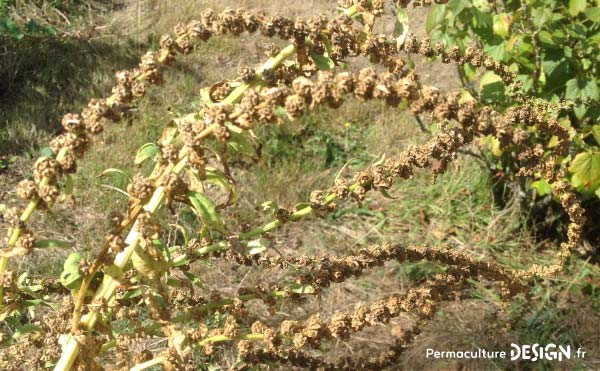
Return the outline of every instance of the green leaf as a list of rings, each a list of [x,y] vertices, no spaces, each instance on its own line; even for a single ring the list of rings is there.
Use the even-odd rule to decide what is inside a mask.
[[[595,139],[598,144],[600,145],[600,124],[595,124],[597,125],[593,125],[591,129],[591,132]]]
[[[471,1],[469,0],[450,0],[447,4],[448,10],[449,8],[452,12],[454,16],[458,15],[465,9],[472,6]]]
[[[205,182],[216,185],[222,188],[230,193],[231,199],[230,201],[235,204],[237,202],[238,196],[237,190],[235,186],[228,181],[224,173],[221,172],[216,169],[210,167],[206,167],[206,175]]]
[[[146,143],[138,149],[134,162],[134,164],[138,165],[144,162],[144,161],[157,155],[160,151],[159,147],[154,143]]]
[[[510,17],[505,13],[501,13],[493,15],[493,30],[494,34],[498,35],[505,38],[509,35],[510,21]]]
[[[68,242],[56,240],[54,239],[43,239],[41,240],[37,240],[35,244],[36,249],[37,248],[69,248],[73,246],[73,244]]]
[[[582,184],[582,187],[587,190],[594,189],[600,184],[600,153],[584,152],[577,155],[572,162],[569,168],[570,171],[575,174]]]
[[[132,182],[133,180],[131,176],[122,170],[114,168],[107,168],[109,169],[105,169],[98,177],[101,177],[110,174],[118,174],[123,176],[126,177],[129,182]]]
[[[46,34],[50,36],[54,36],[57,35],[58,31],[57,30],[54,26],[50,25],[46,25],[48,26],[44,26],[43,30]]]
[[[61,191],[61,197],[62,201],[67,199],[73,195],[74,183],[71,174],[65,174],[64,182]]]
[[[570,16],[575,16],[579,14],[581,12],[585,11],[586,7],[586,0],[569,0],[569,8],[568,8]]]
[[[573,110],[577,119],[581,120],[585,116],[587,112],[587,107],[583,104],[579,104],[581,105],[576,105]]]
[[[552,188],[545,179],[541,179],[531,183],[531,188],[535,189],[538,195],[542,197],[552,192]]]
[[[31,324],[25,324],[16,331],[13,333],[12,337],[13,339],[17,339],[23,335],[35,332],[43,332],[43,329],[39,326]]]
[[[39,153],[40,157],[48,157],[55,158],[56,154],[54,153],[50,147],[44,147],[40,149]]]
[[[600,7],[589,7],[591,8],[587,8],[584,13],[586,16],[588,18],[594,22],[596,23],[600,23]]]
[[[78,288],[81,282],[82,277],[78,270],[78,266],[79,262],[84,258],[80,253],[71,253],[64,262],[64,266],[63,271],[60,276],[60,280],[62,285],[67,288],[72,290]]]
[[[598,87],[594,79],[583,80],[579,80],[575,78],[566,82],[565,98],[572,100],[579,98],[583,100],[588,99],[597,100],[599,97]]]
[[[501,61],[505,58],[506,52],[505,48],[506,44],[505,42],[501,42],[501,43],[494,45],[485,45],[484,50],[485,54],[490,56],[496,61]]]
[[[380,192],[385,198],[392,199],[396,199],[399,197],[394,197],[390,195],[388,191],[385,189],[381,189]]]
[[[335,68],[335,64],[333,60],[329,57],[312,52],[311,51],[311,56],[315,64],[319,70],[331,70]]]
[[[191,202],[194,211],[208,228],[214,229],[224,234],[228,235],[229,233],[225,227],[221,217],[217,211],[215,203],[203,193],[190,191],[187,195]]]
[[[122,295],[121,300],[127,300],[141,296],[143,293],[141,288],[134,288],[136,289],[131,289],[127,291]]]
[[[273,201],[266,201],[261,204],[262,209],[266,211],[267,210],[269,210],[273,212],[274,213],[276,213],[279,207],[277,203]]]
[[[211,99],[210,92],[210,87],[208,87],[200,90],[200,101],[208,106],[212,106],[214,103],[215,102]]]
[[[438,25],[442,23],[445,17],[446,9],[445,5],[432,5],[428,14],[425,27],[426,27],[426,32],[429,33]]]
[[[249,135],[242,132],[241,129],[228,123],[226,125],[230,132],[230,137],[227,143],[233,150],[237,152],[245,155],[250,157],[254,159],[258,158],[256,151],[257,146]]]
[[[38,33],[42,31],[42,28],[35,20],[31,19],[26,25],[27,32],[32,33]]]
[[[195,285],[201,288],[204,288],[204,286],[200,278],[194,274],[188,271],[182,271],[182,272],[186,277],[189,280]]]
[[[408,32],[409,26],[409,22],[408,15],[406,9],[397,6],[396,13],[396,20],[394,28],[393,35],[396,39],[397,46],[399,47],[403,45],[406,39]]]
[[[487,71],[482,77],[479,84],[480,86],[480,93],[481,97],[484,101],[491,102],[500,102],[504,99],[504,95],[505,87],[501,77],[497,75],[491,71]]]

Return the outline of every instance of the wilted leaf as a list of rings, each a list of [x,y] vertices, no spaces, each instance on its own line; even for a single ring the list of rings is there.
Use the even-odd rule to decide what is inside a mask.
[[[399,47],[403,45],[405,41],[408,34],[409,25],[409,21],[407,11],[403,8],[397,7],[396,12],[396,20],[393,34],[396,39],[397,46]]]

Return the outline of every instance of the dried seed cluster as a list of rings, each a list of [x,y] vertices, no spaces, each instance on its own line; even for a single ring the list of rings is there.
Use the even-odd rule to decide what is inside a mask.
[[[201,112],[175,120],[184,146],[168,135],[159,140],[160,160],[150,177],[137,174],[126,190],[131,195],[127,217],[115,216],[98,258],[92,263],[82,260],[76,268],[86,279],[112,264],[115,255],[125,249],[123,229],[135,226],[139,241],[137,273],[127,272],[119,276],[118,300],[112,302],[101,296],[86,304],[85,286],[74,304],[69,301],[43,325],[43,336],[25,335],[1,356],[0,367],[9,369],[16,364],[39,368],[57,359],[60,353],[56,338],[71,327],[81,349],[75,365],[80,369],[100,369],[94,358],[108,341],[111,318],[130,321],[131,333],[116,335],[115,344],[117,367],[130,367],[130,352],[136,363],[147,361],[153,356],[140,344],[150,335],[135,304],[145,304],[149,318],[162,325],[163,334],[169,339],[163,362],[168,369],[196,369],[191,348],[200,344],[207,355],[213,355],[219,342],[236,341],[240,356],[252,365],[269,361],[303,367],[330,369],[379,369],[393,362],[435,312],[436,303],[459,296],[466,278],[481,277],[497,283],[505,299],[526,291],[525,279],[559,273],[573,248],[580,242],[585,213],[576,195],[571,192],[560,164],[561,157],[569,153],[570,141],[569,131],[548,115],[549,105],[525,101],[521,107],[512,107],[502,114],[462,98],[457,91],[443,96],[437,88],[421,85],[418,75],[407,67],[399,52],[416,53],[428,57],[440,57],[444,63],[469,64],[495,71],[507,85],[516,77],[510,69],[474,48],[461,49],[408,36],[400,48],[393,37],[372,34],[372,20],[385,12],[385,1],[346,0],[339,3],[361,10],[366,28],[362,32],[347,15],[330,20],[319,15],[306,20],[228,9],[219,14],[205,10],[199,20],[175,26],[175,36],[161,36],[159,51],[145,53],[136,69],[116,72],[117,83],[108,99],[93,99],[80,114],[66,114],[62,120],[64,132],[50,143],[55,156],[39,158],[34,164],[33,179],[20,182],[16,195],[46,208],[59,198],[59,176],[77,171],[76,159],[84,155],[94,135],[100,134],[109,122],[118,120],[124,108],[146,93],[149,85],[163,82],[160,66],[173,64],[177,54],[191,53],[195,40],[203,41],[214,35],[255,33],[292,41],[297,57],[296,62],[279,63],[274,69],[242,67],[238,79],[250,87],[240,99],[229,99],[237,84],[225,80],[208,87],[209,102],[204,102]],[[168,269],[167,253],[155,247],[152,240],[160,236],[160,226],[143,206],[159,188],[169,206],[173,200],[188,202],[185,193],[192,187],[203,190],[209,161],[204,141],[210,137],[223,144],[231,140],[235,126],[248,131],[258,124],[280,123],[280,109],[292,120],[322,104],[337,109],[348,96],[360,101],[379,99],[394,108],[404,103],[414,114],[428,114],[442,123],[439,132],[422,145],[410,147],[397,158],[386,160],[356,173],[350,178],[339,177],[329,192],[313,191],[310,197],[310,211],[322,217],[337,208],[330,195],[340,202],[350,198],[362,203],[369,191],[388,191],[398,178],[410,179],[415,168],[430,168],[434,175],[445,171],[459,148],[486,134],[496,136],[503,150],[511,150],[522,167],[519,176],[533,176],[540,171],[549,181],[570,219],[566,241],[561,246],[555,266],[546,267],[534,266],[525,271],[510,271],[494,263],[480,261],[452,251],[419,247],[411,248],[383,243],[343,257],[330,255],[273,258],[262,254],[246,256],[239,236],[227,236],[223,249],[212,253],[213,257],[266,268],[295,268],[295,285],[312,286],[317,294],[334,283],[340,283],[390,261],[436,261],[449,266],[445,274],[435,275],[422,286],[367,306],[359,305],[352,313],[337,312],[324,322],[318,313],[305,321],[285,320],[275,330],[255,318],[244,302],[260,299],[274,315],[278,297],[297,301],[303,296],[289,286],[262,284],[240,289],[236,298],[228,299],[215,292],[206,296],[195,294],[191,280],[168,277],[182,283],[180,288],[168,288],[162,274]],[[307,345],[320,350],[323,340],[346,339],[363,328],[383,324],[404,312],[417,312],[417,325],[392,348],[371,359],[347,359],[337,364],[327,363],[300,350]],[[0,257],[29,254],[37,242],[15,208],[2,217],[17,236],[13,247],[4,240]],[[329,57],[335,64],[360,55],[388,69],[384,74],[371,67],[355,73],[318,72],[316,54]],[[102,317],[97,336],[85,335],[79,329],[79,317],[69,326],[72,311],[80,316],[85,309]],[[13,271],[0,272],[0,285],[10,303],[21,301]],[[275,214],[279,225],[295,219],[290,216],[300,210],[279,208]],[[194,255],[197,249],[211,246],[212,242],[208,238],[190,243],[185,254]],[[210,328],[204,323],[208,316],[217,317],[226,312],[224,319]],[[265,48],[268,57],[275,57],[281,50],[272,43]],[[194,327],[174,323],[183,317],[199,322]],[[171,170],[185,164],[185,176]],[[141,291],[139,298],[125,295],[137,288]],[[432,1],[415,1],[412,5],[429,5]],[[250,340],[260,340],[263,347],[256,348]],[[551,149],[546,144],[549,138],[557,139]],[[43,349],[41,357],[34,354],[36,349]],[[411,1],[395,1],[405,7]],[[526,128],[535,126],[537,135]],[[224,173],[230,174],[224,160]]]

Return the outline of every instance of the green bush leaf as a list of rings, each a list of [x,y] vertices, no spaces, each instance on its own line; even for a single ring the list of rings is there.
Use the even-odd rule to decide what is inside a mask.
[[[506,52],[506,44],[505,42],[501,42],[501,43],[494,45],[486,45],[484,48],[484,53],[492,57],[495,61],[501,61],[505,58]]]
[[[505,13],[501,13],[493,15],[493,30],[494,34],[498,35],[504,38],[509,35],[510,21],[510,17]]]
[[[567,81],[566,85],[565,98],[567,99],[574,100],[578,98],[584,100],[589,98],[593,100],[598,100],[599,96],[598,88],[595,80],[591,79],[588,80],[576,79],[575,78]]]
[[[600,7],[589,7],[591,8],[587,8],[584,13],[586,16],[588,18],[594,22],[596,23],[600,23]]]
[[[48,157],[55,158],[56,154],[54,153],[50,147],[44,147],[40,149],[39,153],[40,157]]]
[[[585,11],[586,7],[586,0],[569,0],[569,8],[568,8],[570,16],[575,16],[579,14],[581,12]]]
[[[538,195],[538,196],[542,197],[551,193],[552,192],[552,188],[548,182],[544,179],[540,179],[531,183],[531,188],[535,189]]]
[[[237,202],[238,196],[237,190],[235,186],[228,181],[224,173],[221,172],[216,169],[207,166],[206,171],[206,175],[205,182],[216,185],[229,192],[231,197],[230,201],[235,204]]]
[[[432,5],[427,17],[425,28],[427,33],[431,33],[432,30],[444,20],[446,11],[446,5]]]
[[[599,146],[600,144],[600,124],[595,124],[597,125],[593,125],[591,129],[591,132],[595,139]]]
[[[502,81],[502,78],[491,71],[487,71],[482,77],[479,84],[480,86],[480,93],[481,97],[484,101],[491,102],[499,102],[503,100],[504,96],[505,87]]]
[[[257,146],[250,136],[242,131],[241,129],[228,123],[226,125],[230,131],[230,137],[227,143],[233,150],[237,152],[250,157],[254,159],[258,158],[256,151]]]
[[[580,181],[583,188],[587,190],[594,189],[599,185],[600,179],[600,153],[584,152],[577,155],[572,162],[569,168],[570,171],[575,174]]]
[[[195,285],[201,288],[204,288],[204,286],[200,278],[194,274],[188,271],[182,271],[182,272],[186,277],[189,280]]]

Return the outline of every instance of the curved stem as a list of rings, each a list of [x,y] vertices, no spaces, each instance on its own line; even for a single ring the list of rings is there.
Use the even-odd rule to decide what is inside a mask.
[[[228,97],[219,104],[231,104],[236,103],[243,97],[244,93],[258,82],[258,78],[264,70],[274,68],[278,66],[285,60],[297,53],[294,45],[290,45],[279,52],[277,55],[269,59],[258,71],[257,79],[253,82],[249,84],[242,84],[232,91]],[[81,286],[76,304],[79,304],[74,313],[73,329],[78,328],[80,321],[84,324],[88,330],[93,330],[98,319],[99,313],[93,309],[86,316],[81,315],[87,287]],[[125,240],[126,248],[115,257],[114,264],[118,269],[123,269],[129,260],[139,240],[139,235],[134,224]],[[64,348],[61,358],[53,370],[57,371],[67,370],[71,368],[79,352],[79,346],[72,344],[77,342],[75,338],[71,336]],[[106,275],[94,296],[93,301],[108,301],[114,296],[119,282],[113,277]],[[151,198],[143,208],[148,212],[153,213],[159,208],[163,201],[165,196],[165,191],[163,187],[159,186],[155,190]],[[184,169],[187,162],[187,153],[183,158],[172,170],[173,173],[178,174]],[[210,125],[200,136],[208,137],[216,127],[216,125]]]
[[[28,204],[19,219],[24,223],[25,223],[30,219],[34,212],[37,208],[41,199],[36,195]],[[8,248],[11,248],[15,246],[20,236],[21,232],[21,228],[15,228],[9,230],[9,237]],[[0,274],[6,271],[8,264],[8,257],[0,257]],[[56,160],[62,160],[66,154],[67,150],[64,148],[59,151],[56,157]],[[0,311],[3,306],[4,293],[4,289],[0,286]],[[45,177],[40,181],[40,185],[47,185],[51,178]]]

